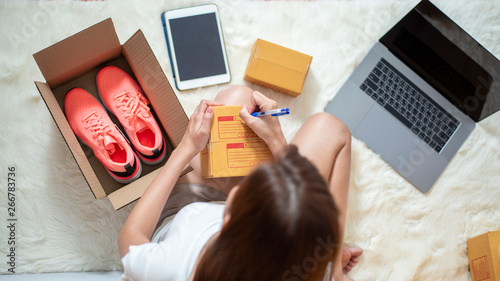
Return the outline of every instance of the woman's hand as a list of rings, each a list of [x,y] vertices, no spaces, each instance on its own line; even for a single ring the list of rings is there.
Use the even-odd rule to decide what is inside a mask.
[[[209,136],[210,132],[210,128],[213,117],[213,111],[212,106],[220,106],[224,104],[213,102],[215,101],[202,100],[195,110],[190,119],[185,133],[178,147],[182,147],[182,150],[189,154],[193,157],[198,153],[205,148],[208,141]]]
[[[283,134],[279,120],[279,118],[271,116],[257,117],[249,115],[252,113],[246,105],[243,105],[240,111],[240,116],[245,122],[258,136],[264,140],[269,147],[275,159],[278,158],[282,150],[287,144],[286,140]],[[252,104],[248,106],[253,109],[258,108],[262,111],[266,111],[276,109],[277,105],[276,101],[268,98],[256,90],[252,95]]]

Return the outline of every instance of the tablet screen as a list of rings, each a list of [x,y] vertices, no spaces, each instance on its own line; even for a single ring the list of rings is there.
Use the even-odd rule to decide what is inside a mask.
[[[215,12],[206,14],[191,16],[169,20],[171,32],[179,74],[180,81],[188,80],[223,74],[227,73],[224,60],[220,36],[218,29]]]

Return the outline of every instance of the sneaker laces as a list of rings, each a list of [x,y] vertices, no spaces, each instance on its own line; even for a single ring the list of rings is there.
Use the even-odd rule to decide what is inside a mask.
[[[138,117],[144,120],[145,118],[149,117],[150,110],[148,106],[149,102],[141,93],[137,92],[133,93],[127,91],[123,93],[115,96],[114,99],[118,101],[117,108],[122,108],[122,111],[126,112],[124,117],[129,120],[129,125],[133,127],[136,117]]]
[[[92,133],[93,138],[97,138],[98,142],[102,144],[105,150],[107,150],[104,144],[104,139],[105,135],[111,132],[111,129],[108,124],[103,124],[105,123],[101,120],[103,116],[99,116],[95,111],[93,111],[84,118],[82,120],[86,125],[85,124],[85,129],[90,130]],[[114,152],[114,148],[113,151],[110,151],[111,155]]]

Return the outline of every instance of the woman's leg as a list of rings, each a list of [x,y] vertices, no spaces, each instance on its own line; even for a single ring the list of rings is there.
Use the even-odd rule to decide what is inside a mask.
[[[201,171],[200,159],[199,154],[190,161],[190,165],[194,170],[179,178],[178,183],[193,183],[206,185],[219,190],[227,194],[243,177],[231,177],[208,179],[202,178]],[[241,106],[242,104],[251,105],[251,97],[253,90],[248,87],[240,85],[233,85],[225,88],[219,92],[214,101],[227,105],[237,105]],[[250,107],[249,110],[253,110]]]
[[[330,114],[326,113],[317,113],[306,120],[293,139],[290,143],[297,145],[299,152],[314,164],[329,184],[330,191],[340,212],[339,222],[341,235],[340,240],[343,247],[343,240],[347,206],[350,173],[351,155],[351,136],[349,130],[342,121]],[[339,251],[339,255],[334,264],[334,276],[339,276],[342,272],[341,255],[342,251]]]

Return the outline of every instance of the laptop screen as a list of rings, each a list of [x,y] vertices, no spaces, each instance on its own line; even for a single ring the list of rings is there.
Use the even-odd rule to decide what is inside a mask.
[[[458,108],[468,115],[476,122],[490,115],[500,109],[500,61],[496,58],[429,1],[423,0],[387,33],[381,38],[380,42],[430,84]]]

